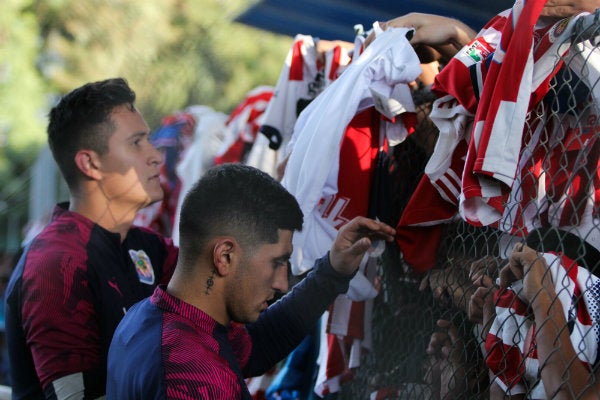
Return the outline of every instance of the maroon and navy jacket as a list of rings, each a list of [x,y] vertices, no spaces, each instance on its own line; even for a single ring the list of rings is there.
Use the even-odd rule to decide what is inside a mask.
[[[162,285],[157,288],[152,297],[134,305],[121,322],[114,335],[108,359],[107,399],[129,400],[174,399],[209,399],[213,400],[252,399],[243,378],[262,375],[290,353],[314,327],[322,314],[338,295],[347,291],[351,277],[338,274],[331,266],[327,255],[317,261],[313,270],[285,296],[262,312],[257,322],[245,325],[234,323],[223,326],[199,309],[167,293]]]
[[[133,304],[151,295],[158,284],[168,282],[176,265],[178,250],[171,241],[148,229],[133,227],[122,242],[119,234],[108,231],[79,214],[67,210],[64,205],[56,206],[50,223],[25,249],[11,277],[5,297],[6,315],[6,334],[9,353],[13,399],[57,398],[57,393],[66,387],[72,390],[74,384],[83,391],[85,398],[97,398],[105,394],[107,356],[111,338],[119,322]]]

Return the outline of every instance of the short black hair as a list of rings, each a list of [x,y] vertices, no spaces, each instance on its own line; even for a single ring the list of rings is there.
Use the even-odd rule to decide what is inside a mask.
[[[48,142],[54,158],[59,167],[62,174],[71,189],[77,186],[79,173],[74,159],[77,152],[84,148],[92,150],[103,156],[108,150],[108,141],[114,129],[110,115],[117,106],[128,105],[134,110],[135,94],[124,78],[113,78],[102,81],[88,83],[72,91],[63,97],[55,107],[50,111],[48,129]]]
[[[180,249],[179,257],[184,265],[195,263],[205,245],[213,238],[219,236],[234,236],[245,251],[249,251],[255,245],[278,242],[278,230],[302,230],[303,215],[297,200],[277,181],[267,174],[253,167],[240,164],[224,164],[210,168],[185,196],[182,206],[179,225]]]

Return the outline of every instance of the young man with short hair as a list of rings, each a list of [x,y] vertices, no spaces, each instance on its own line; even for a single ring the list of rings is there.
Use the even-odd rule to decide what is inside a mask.
[[[63,97],[51,111],[48,132],[50,148],[70,191],[70,202],[57,205],[49,224],[26,248],[11,278],[6,295],[6,333],[9,352],[13,399],[28,399],[99,398],[105,395],[107,357],[110,341],[118,323],[133,304],[151,295],[158,284],[168,282],[177,260],[178,249],[169,240],[149,230],[132,226],[135,215],[141,208],[162,199],[163,194],[159,180],[159,170],[163,156],[149,141],[150,129],[134,105],[135,95],[124,79],[110,79],[84,85]]]
[[[393,240],[394,229],[380,222],[360,217],[342,227],[330,251],[315,263],[314,269],[288,293],[268,307],[277,294],[288,291],[289,259],[292,253],[292,234],[302,228],[302,213],[296,200],[283,186],[268,175],[254,168],[237,164],[226,164],[209,170],[186,195],[181,212],[180,235],[180,257],[172,279],[167,286],[161,284],[151,297],[134,306],[121,322],[114,335],[109,354],[107,388],[107,399],[251,399],[244,378],[263,374],[291,352],[315,326],[319,318],[339,294],[345,293],[362,259],[374,240]]]

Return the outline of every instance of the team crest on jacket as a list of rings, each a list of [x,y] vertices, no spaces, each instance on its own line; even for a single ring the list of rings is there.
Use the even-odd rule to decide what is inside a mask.
[[[150,285],[154,283],[155,279],[155,275],[150,259],[144,250],[129,250],[129,254],[135,266],[140,282]]]

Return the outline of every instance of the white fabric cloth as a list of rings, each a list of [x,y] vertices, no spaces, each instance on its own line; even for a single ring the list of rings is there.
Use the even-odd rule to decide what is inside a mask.
[[[224,143],[233,140],[233,134],[226,126],[226,122],[228,117],[225,113],[218,112],[207,106],[191,106],[184,111],[193,115],[196,121],[196,127],[194,133],[193,142],[182,156],[180,161],[176,167],[176,171],[181,183],[181,187],[177,205],[172,233],[172,238],[175,245],[179,245],[179,216],[185,194],[189,191],[195,182],[203,175],[206,170],[212,166],[212,160]]]
[[[342,75],[322,92],[300,115],[296,124],[290,145],[291,152],[282,183],[297,199],[306,219],[302,231],[294,234],[294,251],[291,262],[293,274],[301,274],[312,268],[314,260],[326,252],[337,232],[332,225],[319,223],[322,219],[316,211],[319,202],[330,193],[323,192],[328,177],[339,161],[339,148],[342,137],[348,124],[357,112],[373,104],[369,87],[375,82],[388,85],[391,93],[396,85],[409,83],[418,77],[421,72],[420,61],[405,36],[409,29],[402,28],[388,29],[377,37],[363,53],[348,66]]]

